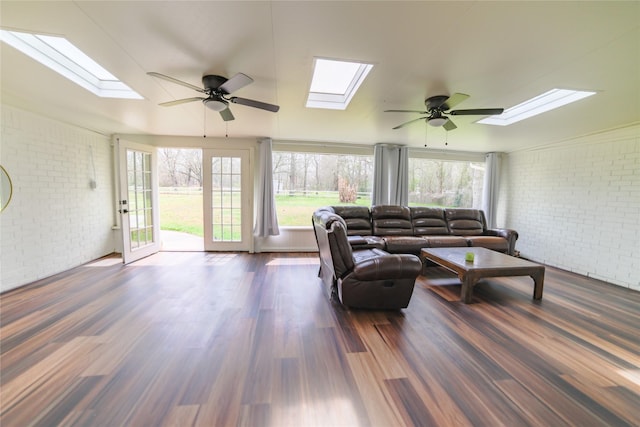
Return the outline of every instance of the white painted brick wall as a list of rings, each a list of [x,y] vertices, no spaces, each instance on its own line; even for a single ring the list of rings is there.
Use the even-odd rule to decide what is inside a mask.
[[[107,137],[2,104],[0,138],[0,162],[10,174],[14,187],[13,197],[9,206],[0,215],[0,291],[4,291],[85,263],[114,251],[113,230],[113,189],[110,139]],[[90,181],[94,177],[93,164],[97,188],[90,189]]]
[[[640,291],[640,125],[585,138],[565,144],[527,151],[510,153],[503,164],[498,224],[517,230],[520,236],[515,248],[526,258]]]

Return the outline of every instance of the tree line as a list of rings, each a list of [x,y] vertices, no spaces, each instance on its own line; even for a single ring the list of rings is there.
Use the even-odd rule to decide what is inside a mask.
[[[274,190],[276,194],[297,195],[313,195],[320,192],[338,192],[341,202],[354,202],[359,193],[371,193],[373,178],[373,156],[288,152],[274,152],[272,157]],[[416,158],[409,158],[409,190],[411,203],[451,206],[477,207],[481,201],[484,172],[484,163],[479,163]],[[160,187],[202,187],[202,151],[198,149],[174,149],[164,148],[159,150],[160,173],[159,177]]]

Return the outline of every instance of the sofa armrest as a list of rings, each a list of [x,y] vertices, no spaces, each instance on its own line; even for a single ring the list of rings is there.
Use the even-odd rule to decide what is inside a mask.
[[[386,246],[385,240],[380,237],[376,236],[367,236],[354,235],[350,236],[347,236],[349,242],[351,246],[354,250],[367,249],[371,249],[375,248],[385,250]]]
[[[420,260],[417,256],[406,254],[397,254],[393,255],[386,255],[368,259],[358,263],[354,266],[352,274],[355,279],[362,281],[367,281],[410,278],[414,279],[420,274],[422,267]]]
[[[487,229],[485,234],[491,236],[503,237],[504,238],[511,241],[512,238],[514,241],[518,239],[519,235],[518,235],[517,231],[510,229],[497,228],[495,229]]]
[[[494,229],[487,229],[484,235],[501,237],[506,239],[508,243],[508,247],[507,254],[511,255],[515,255],[515,245],[519,235],[516,230],[511,229],[498,228]]]
[[[349,235],[351,236],[347,236],[347,238],[349,242],[352,247],[361,246],[365,246],[368,242],[362,236],[358,235]]]

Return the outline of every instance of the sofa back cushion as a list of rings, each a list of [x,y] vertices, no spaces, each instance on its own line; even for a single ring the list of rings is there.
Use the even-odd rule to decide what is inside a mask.
[[[353,269],[353,256],[351,247],[346,234],[346,225],[344,219],[335,213],[332,208],[326,209],[322,208],[315,211],[312,216],[313,224],[319,251],[321,266],[321,275],[325,283],[331,283]]]
[[[445,215],[449,229],[452,235],[464,236],[483,235],[486,229],[483,212],[481,210],[473,209],[445,209]]]
[[[440,208],[420,207],[410,207],[411,217],[414,235],[418,236],[425,235],[448,235],[449,231],[445,219],[444,210]]]
[[[345,223],[341,221],[335,221],[331,223],[331,227],[328,231],[328,239],[334,271],[337,279],[342,277],[353,269],[354,263],[353,255],[351,246],[347,238]]]
[[[354,235],[358,235],[365,236],[372,235],[372,229],[369,208],[366,206],[332,206],[334,212],[343,218],[346,224],[347,230],[347,235],[351,236]]]
[[[413,235],[413,228],[411,220],[410,208],[406,206],[390,205],[376,205],[371,208],[372,228],[373,234],[377,236],[396,235],[403,235],[408,236]]]

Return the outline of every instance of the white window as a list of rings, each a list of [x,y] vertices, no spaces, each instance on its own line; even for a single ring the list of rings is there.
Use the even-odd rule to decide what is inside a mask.
[[[309,108],[319,108],[345,110],[358,89],[372,68],[372,64],[350,61],[345,61],[315,58],[314,63],[314,71],[308,98],[306,105]]]
[[[310,226],[312,214],[319,207],[334,205],[356,205],[371,206],[371,185],[373,173],[373,156],[353,154],[324,154],[312,152],[273,151],[273,182],[279,226]]]
[[[414,206],[428,206],[474,208],[480,209],[482,204],[483,183],[485,170],[484,162],[470,161],[448,160],[409,157],[409,205]]]
[[[27,33],[4,30],[0,30],[0,39],[8,44],[98,96],[109,98],[142,99],[142,97],[66,39],[62,37]]]
[[[506,126],[560,107],[577,101],[595,94],[597,92],[589,91],[580,91],[565,89],[558,89],[556,88],[521,103],[505,110],[502,114],[488,117],[480,120],[476,123],[502,126]]]

